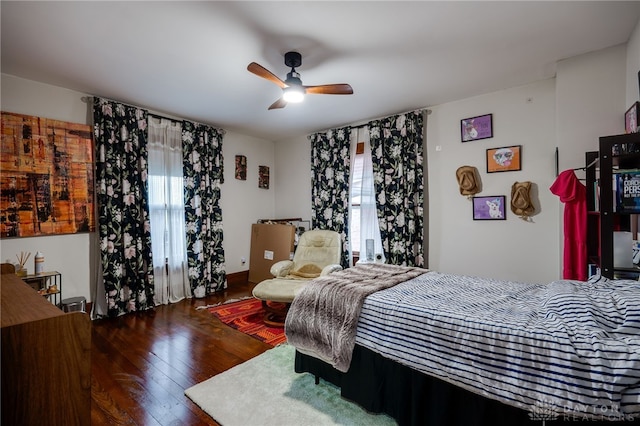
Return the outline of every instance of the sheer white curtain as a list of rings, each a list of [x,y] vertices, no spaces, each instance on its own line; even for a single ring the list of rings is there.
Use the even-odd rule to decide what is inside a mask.
[[[382,257],[380,261],[384,262],[385,258],[382,247],[381,234],[376,209],[376,200],[373,177],[373,171],[371,149],[369,139],[369,131],[368,127],[361,128],[353,129],[351,149],[351,177],[352,181],[351,184],[352,194],[350,198],[353,204],[359,202],[359,223],[351,223],[354,228],[359,225],[359,241],[355,244],[352,243],[352,249],[355,245],[359,249],[361,261],[366,259],[366,239],[374,239],[374,254],[380,254]],[[363,142],[364,148],[364,152],[360,155],[356,155],[356,150],[358,142]],[[358,221],[358,213],[351,205],[352,217]]]
[[[192,296],[188,278],[188,269],[186,245],[185,214],[183,176],[182,131],[180,122],[149,117],[148,166],[149,178],[150,230],[152,247],[156,305],[172,303]]]

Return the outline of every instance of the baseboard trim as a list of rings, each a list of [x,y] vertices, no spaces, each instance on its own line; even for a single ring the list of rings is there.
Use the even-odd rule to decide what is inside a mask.
[[[247,269],[246,271],[242,271],[228,274],[226,275],[227,281],[228,286],[231,286],[239,284],[246,284],[248,281],[249,272]],[[90,313],[92,308],[93,302],[86,302],[86,313]]]
[[[229,274],[226,275],[228,287],[237,284],[243,284],[248,282],[249,271],[247,269],[246,271],[242,271]]]

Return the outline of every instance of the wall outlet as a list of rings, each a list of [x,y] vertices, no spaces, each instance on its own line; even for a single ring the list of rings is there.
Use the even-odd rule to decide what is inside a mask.
[[[244,265],[246,264],[246,257],[241,257],[241,264]]]

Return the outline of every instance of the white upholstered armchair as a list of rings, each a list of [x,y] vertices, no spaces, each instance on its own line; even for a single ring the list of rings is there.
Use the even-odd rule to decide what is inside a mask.
[[[318,230],[311,230],[302,234],[300,238],[292,260],[279,261],[273,264],[270,271],[274,278],[263,281],[256,285],[253,290],[253,296],[262,301],[266,311],[265,322],[270,325],[277,326],[282,326],[289,306],[297,294],[309,280],[342,269],[340,265],[342,244],[340,236],[336,231]]]

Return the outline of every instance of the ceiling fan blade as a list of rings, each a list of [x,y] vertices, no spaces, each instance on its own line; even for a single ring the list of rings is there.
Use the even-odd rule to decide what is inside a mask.
[[[307,94],[331,94],[346,95],[353,94],[353,88],[348,84],[327,84],[329,85],[307,86],[303,86]]]
[[[282,89],[288,86],[279,78],[271,72],[262,66],[254,62],[252,62],[247,66],[247,70],[255,74],[260,77],[264,78],[276,84]]]
[[[269,110],[281,108],[284,108],[287,104],[287,102],[281,97],[271,105],[268,109]]]

